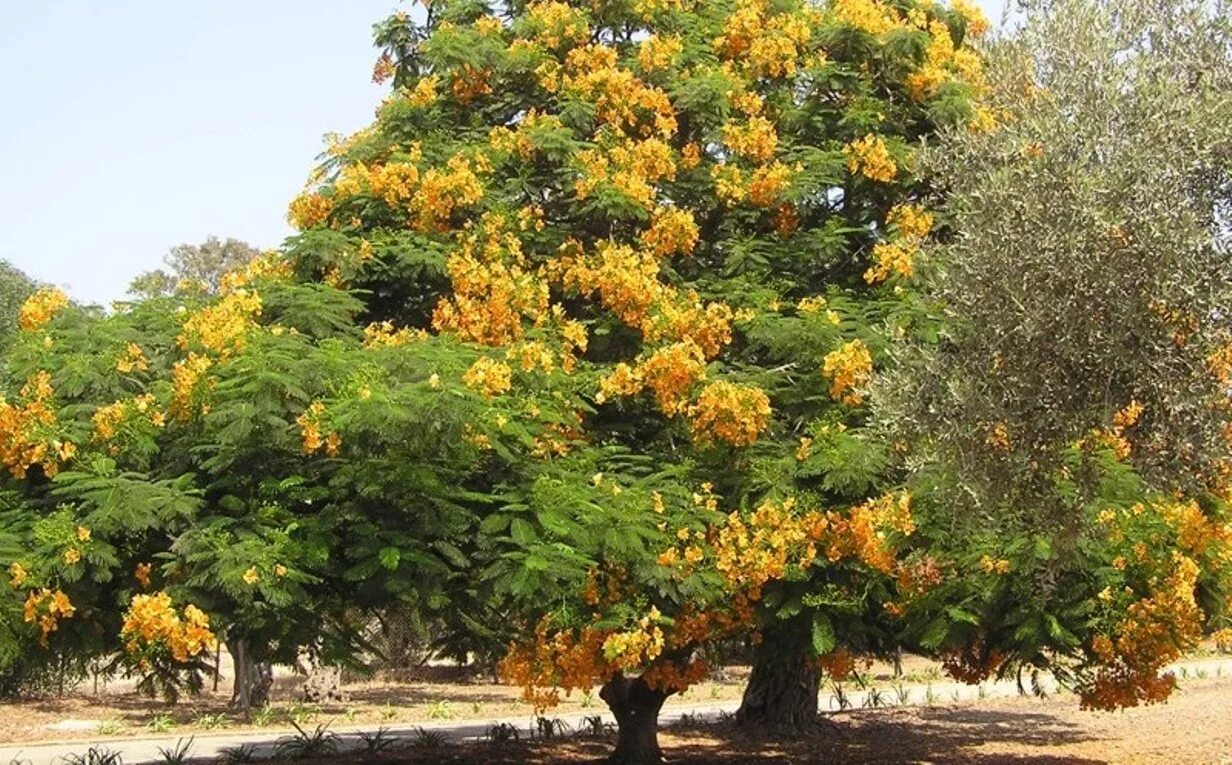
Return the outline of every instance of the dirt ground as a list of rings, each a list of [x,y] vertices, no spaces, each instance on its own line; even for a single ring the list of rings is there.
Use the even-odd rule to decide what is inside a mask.
[[[1232,678],[1189,680],[1169,704],[1109,713],[1081,712],[1074,696],[1067,694],[1046,699],[1018,698],[930,708],[863,710],[830,715],[812,734],[789,742],[747,735],[729,724],[714,724],[686,730],[665,730],[659,738],[671,765],[804,765],[842,763],[955,763],[965,765],[1157,765],[1232,763]],[[418,763],[422,765],[545,765],[600,762],[612,745],[609,739],[579,741],[491,744],[444,747],[351,761],[378,763]]]
[[[972,763],[983,765],[1222,763],[1232,764],[1232,673],[1187,675],[1169,704],[1110,713],[1081,712],[1072,693],[1046,698],[995,698],[903,708],[846,711],[827,715],[814,732],[789,742],[754,736],[728,722],[664,729],[660,740],[672,763],[730,765],[741,763]],[[446,674],[413,682],[350,685],[348,703],[318,706],[294,703],[295,684],[283,681],[265,717],[245,722],[227,713],[225,691],[171,707],[128,693],[113,692],[0,704],[0,743],[32,743],[41,741],[114,740],[158,734],[174,737],[214,730],[286,729],[291,719],[303,725],[346,723],[371,728],[530,715],[530,708],[518,700],[518,689]],[[571,738],[552,741],[514,741],[497,744],[445,745],[428,750],[418,746],[367,761],[374,763],[444,765],[497,765],[599,762],[611,748],[611,737]],[[728,668],[722,677],[692,688],[678,706],[740,697],[748,669]],[[909,659],[903,677],[909,684],[934,680],[935,665]],[[602,702],[575,696],[551,714],[602,712]],[[879,681],[889,678],[888,666],[870,667],[869,677]],[[365,762],[359,755],[346,755],[346,762]],[[76,729],[64,729],[66,720],[78,723]]]

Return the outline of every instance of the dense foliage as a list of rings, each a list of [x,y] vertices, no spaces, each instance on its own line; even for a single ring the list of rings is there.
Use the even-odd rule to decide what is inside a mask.
[[[20,334],[5,360],[0,408],[0,544],[15,595],[0,604],[0,666],[13,677],[74,658],[108,658],[151,692],[196,690],[217,638],[237,660],[237,703],[260,702],[260,665],[309,651],[340,661],[359,655],[375,614],[402,608],[433,621],[451,653],[492,656],[538,710],[596,684],[619,722],[618,760],[657,761],[657,710],[734,647],[753,651],[754,670],[742,716],[800,724],[814,715],[820,674],[843,678],[858,656],[907,648],[939,656],[954,676],[973,681],[1026,666],[1054,668],[1103,709],[1162,699],[1173,686],[1163,667],[1222,618],[1231,538],[1225,518],[1229,357],[1227,317],[1228,52],[1225,26],[1198,3],[1155,8],[1116,0],[1066,0],[1033,6],[1015,37],[984,44],[988,23],[966,2],[749,0],[491,3],[449,0],[377,24],[377,79],[393,85],[372,126],[335,141],[289,215],[300,233],[263,257],[231,241],[177,250],[170,267],[137,283],[141,298],[104,314],[44,288],[19,309]]]
[[[1160,700],[1174,685],[1161,670],[1198,639],[1208,619],[1220,625],[1229,591],[1229,346],[1232,330],[1227,311],[1232,280],[1227,214],[1232,177],[1232,51],[1228,18],[1201,2],[1153,3],[1065,0],[1030,6],[1022,29],[990,52],[990,100],[1005,124],[994,132],[953,131],[925,158],[928,175],[948,197],[946,231],[928,254],[925,281],[947,328],[943,342],[918,352],[903,351],[901,371],[885,379],[877,395],[881,418],[916,448],[910,459],[929,507],[932,553],[955,556],[969,571],[994,570],[969,582],[953,576],[936,594],[925,643],[961,643],[961,654],[988,673],[1026,663],[1042,667],[1075,658],[1084,704],[1104,708]]]
[[[367,289],[368,319],[393,324],[383,331],[429,330],[493,350],[470,373],[477,386],[498,397],[557,378],[578,395],[576,415],[501,487],[511,502],[483,526],[503,553],[487,568],[499,596],[527,621],[504,670],[542,704],[557,693],[642,671],[651,696],[679,691],[703,671],[699,647],[758,627],[758,602],[772,632],[781,618],[807,637],[790,648],[801,659],[832,652],[843,643],[886,648],[884,603],[896,601],[894,546],[911,528],[909,498],[886,494],[885,450],[859,435],[864,389],[887,333],[909,330],[914,251],[931,228],[932,216],[915,202],[914,145],[940,123],[989,130],[995,120],[977,100],[982,88],[979,57],[963,42],[987,27],[976,11],[920,3],[752,3],[433,3],[423,24],[402,13],[380,25],[378,78],[392,78],[394,89],[371,128],[332,146],[318,181],[291,206],[303,234],[289,248],[302,277]]]

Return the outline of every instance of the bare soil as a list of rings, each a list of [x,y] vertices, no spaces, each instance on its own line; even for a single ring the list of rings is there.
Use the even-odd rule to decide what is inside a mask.
[[[811,733],[790,741],[755,735],[726,723],[663,732],[659,738],[671,765],[815,765],[839,763],[955,763],[963,765],[1156,765],[1232,763],[1232,679],[1189,680],[1169,704],[1138,708],[1116,713],[1081,712],[1073,695],[981,701],[952,706],[852,711],[831,715]],[[612,746],[610,738],[581,741],[483,744],[411,750],[377,758],[357,757],[349,761],[377,763],[418,763],[422,765],[539,765],[601,762]]]

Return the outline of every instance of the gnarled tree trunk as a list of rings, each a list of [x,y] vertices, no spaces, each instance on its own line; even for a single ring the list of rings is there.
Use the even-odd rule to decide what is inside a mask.
[[[737,716],[738,722],[771,727],[798,729],[812,725],[817,719],[820,682],[820,668],[811,650],[811,635],[806,625],[782,622],[764,631],[762,643],[757,647],[752,670]]]
[[[650,687],[641,677],[631,679],[621,675],[615,675],[600,690],[600,698],[607,703],[617,722],[617,745],[608,762],[621,765],[656,765],[664,760],[658,742],[658,715],[668,694]]]
[[[227,641],[227,648],[232,657],[235,673],[231,705],[246,715],[254,707],[258,708],[267,705],[273,680],[272,667],[268,662],[258,660],[253,656],[247,639],[242,637]]]

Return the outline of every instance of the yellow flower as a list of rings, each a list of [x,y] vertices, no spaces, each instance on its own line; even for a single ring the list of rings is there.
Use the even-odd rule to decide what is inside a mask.
[[[9,566],[10,582],[10,586],[15,589],[20,587],[28,580],[28,571],[18,562],[14,562]]]
[[[259,580],[259,575],[255,567],[251,567],[245,571],[242,578],[245,583],[249,585],[255,585]]]
[[[43,326],[58,312],[69,304],[69,300],[66,294],[57,288],[51,287],[41,289],[32,294],[20,307],[18,315],[18,323],[21,329],[28,332],[36,330]]]
[[[70,547],[65,552],[63,557],[66,564],[71,565],[75,564],[81,560],[81,552],[75,547]]]
[[[843,152],[847,157],[847,169],[854,174],[861,174],[873,181],[892,182],[897,177],[898,169],[884,141],[879,137],[871,133],[844,146]]]
[[[76,532],[76,536],[78,540],[83,542],[88,541],[91,537],[91,533],[89,529],[83,526],[78,526]]]
[[[151,580],[152,564],[147,562],[143,562],[136,565],[134,573],[134,577],[143,588],[148,588]]]
[[[276,564],[274,567],[274,572],[276,576],[281,577],[285,576],[287,573],[287,569],[284,565],[280,564]]]

